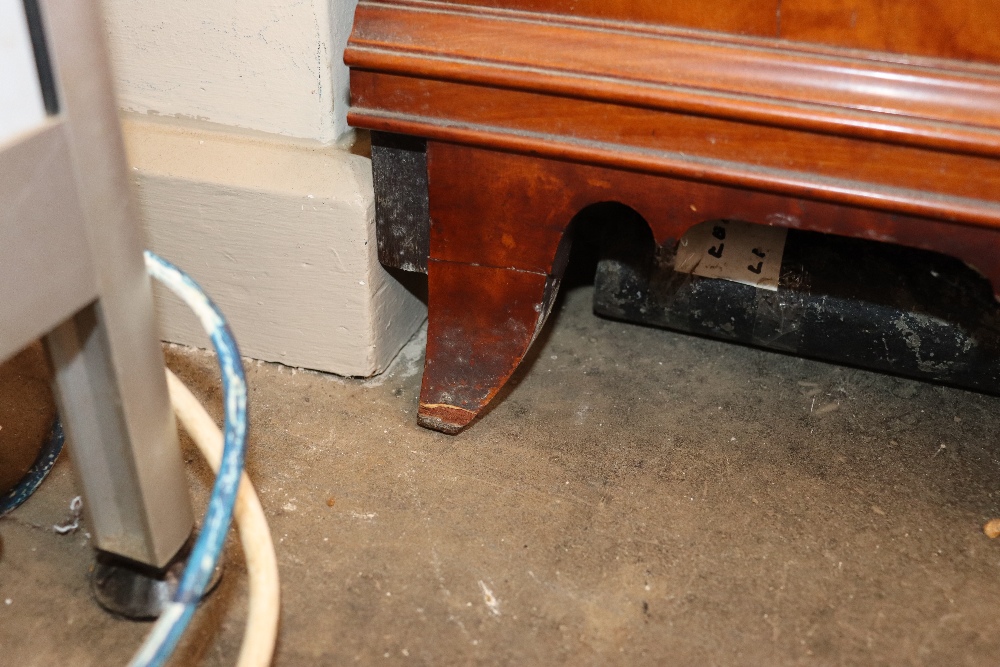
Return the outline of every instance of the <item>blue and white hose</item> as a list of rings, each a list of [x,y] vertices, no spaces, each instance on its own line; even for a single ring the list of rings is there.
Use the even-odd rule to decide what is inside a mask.
[[[236,343],[221,312],[193,280],[172,264],[146,250],[145,261],[148,273],[177,295],[195,312],[215,348],[221,370],[224,405],[224,445],[220,469],[215,482],[201,530],[193,548],[173,600],[165,609],[130,664],[134,667],[157,667],[164,664],[176,647],[211,579],[218,562],[231,522],[244,462],[247,427],[246,407],[247,390],[245,377]]]

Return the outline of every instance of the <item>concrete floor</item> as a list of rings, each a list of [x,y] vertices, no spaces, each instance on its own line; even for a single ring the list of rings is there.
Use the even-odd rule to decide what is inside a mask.
[[[483,419],[455,438],[415,426],[423,341],[411,342],[387,374],[366,382],[248,362],[253,418],[249,469],[269,513],[283,578],[283,623],[276,665],[378,664],[979,665],[1000,664],[999,546],[981,533],[982,522],[1000,514],[996,398],[595,318],[590,312],[590,288],[572,289],[509,391]],[[76,487],[65,457],[38,494],[0,524],[0,664],[124,665],[150,626],[104,615],[89,598],[86,573],[92,557],[85,530],[62,537],[48,527],[65,519]],[[232,543],[221,588],[203,606],[175,664],[233,665],[242,632],[245,578],[238,544]],[[36,389],[45,377],[36,360],[22,358],[7,380],[36,390],[6,390],[0,426],[0,448],[17,452],[36,447],[51,409]],[[213,356],[168,346],[167,362],[219,415]],[[210,479],[187,442],[192,488],[201,508]]]

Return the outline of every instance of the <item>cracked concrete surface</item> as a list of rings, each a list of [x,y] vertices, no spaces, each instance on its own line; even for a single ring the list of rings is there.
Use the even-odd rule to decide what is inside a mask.
[[[275,665],[377,664],[984,665],[1000,662],[1000,621],[996,615],[1000,544],[983,536],[981,524],[1000,513],[997,398],[601,319],[590,314],[590,287],[570,289],[523,367],[491,410],[458,437],[445,436],[416,426],[422,341],[411,342],[386,375],[363,382],[248,361],[252,423],[249,465],[274,532],[283,583],[282,631]],[[124,665],[150,626],[109,617],[90,601],[86,577],[91,558],[85,523],[75,534],[57,535],[48,528],[66,518],[76,487],[65,456],[35,497],[0,523],[0,664]],[[245,575],[238,543],[231,539],[223,583],[200,611],[174,665],[229,665],[236,659],[245,611]],[[0,470],[10,471],[31,457],[49,417],[36,356],[6,375],[0,417]],[[220,417],[214,357],[203,352],[167,346],[167,362]],[[194,499],[203,508],[211,478],[185,439]]]

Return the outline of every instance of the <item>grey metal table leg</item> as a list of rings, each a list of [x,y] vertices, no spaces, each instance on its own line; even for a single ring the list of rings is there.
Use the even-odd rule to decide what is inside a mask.
[[[162,353],[154,337],[147,336],[114,345],[109,341],[107,315],[98,302],[85,308],[45,336],[46,346],[54,367],[56,397],[71,448],[72,459],[82,485],[87,516],[97,548],[153,567],[161,567],[172,559],[192,533],[193,517],[173,419],[169,405],[163,371]]]
[[[86,509],[97,548],[157,568],[169,563],[190,535],[193,525],[193,516],[163,372],[163,358],[155,327],[151,292],[142,257],[144,243],[138,215],[126,175],[126,163],[103,35],[104,28],[98,0],[38,0],[55,85],[50,123],[60,123],[67,139],[63,154],[72,171],[86,240],[77,250],[91,266],[96,300],[46,335],[46,344],[56,372],[55,388],[73,460],[82,484]],[[56,193],[70,188],[52,187]]]

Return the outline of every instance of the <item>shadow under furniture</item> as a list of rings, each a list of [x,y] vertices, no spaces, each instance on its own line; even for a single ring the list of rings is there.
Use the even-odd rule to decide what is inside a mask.
[[[749,0],[737,8],[716,0],[681,9],[656,3],[578,3],[572,12],[558,0],[465,1],[382,0],[360,2],[345,59],[351,70],[351,124],[372,130],[380,259],[385,265],[427,272],[429,316],[427,350],[419,410],[419,423],[450,434],[460,431],[480,413],[512,374],[537,336],[554,303],[580,212],[611,201],[643,220],[652,241],[650,257],[671,258],[689,230],[707,221],[737,221],[903,246],[958,259],[988,281],[986,301],[1000,289],[1000,49],[997,18],[984,1],[957,6],[936,2],[881,11],[877,2],[785,1],[776,16],[772,4]],[[768,260],[752,242],[735,264],[754,268]],[[726,252],[719,237],[710,254]]]

